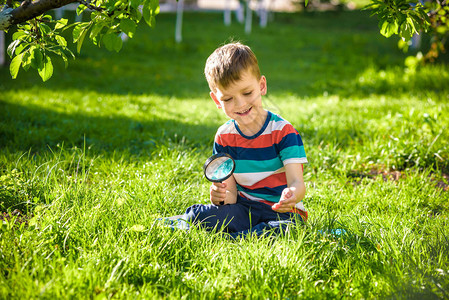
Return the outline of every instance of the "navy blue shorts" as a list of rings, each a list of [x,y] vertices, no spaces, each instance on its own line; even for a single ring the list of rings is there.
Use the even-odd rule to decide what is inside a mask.
[[[279,213],[275,211],[267,204],[255,201],[251,201],[238,196],[237,203],[219,206],[211,204],[206,205],[202,204],[198,204],[188,207],[182,218],[194,224],[198,224],[208,229],[213,229],[222,230],[229,233],[245,231],[250,229],[260,224],[276,221],[281,221],[288,220],[294,222],[297,220],[302,221],[301,215],[294,213]]]

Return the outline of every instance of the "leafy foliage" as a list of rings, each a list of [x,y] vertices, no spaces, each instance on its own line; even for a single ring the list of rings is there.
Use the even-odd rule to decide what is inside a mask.
[[[433,35],[432,42],[430,49],[426,56],[427,60],[433,61],[441,52],[445,52],[445,44],[449,37],[449,6],[446,1],[442,2],[437,1],[433,2],[426,2],[425,5],[426,8],[429,12],[429,16]]]
[[[23,72],[18,80],[11,80],[8,71],[0,68],[0,196],[8,214],[19,208],[29,218],[26,226],[5,220],[0,230],[0,299],[27,299],[132,299],[241,299],[250,296],[255,299],[353,299],[440,299],[446,297],[449,286],[449,196],[446,179],[440,177],[440,171],[449,172],[449,85],[448,64],[425,65],[411,73],[403,64],[404,54],[396,49],[396,43],[379,35],[376,22],[365,11],[333,13],[278,14],[266,29],[255,27],[250,37],[245,35],[243,26],[235,22],[226,28],[215,13],[186,13],[184,17],[189,26],[183,44],[177,44],[169,33],[174,27],[175,14],[158,15],[158,31],[153,31],[147,26],[139,26],[133,39],[118,54],[85,42],[83,50],[90,55],[80,55],[65,73],[62,60],[55,61],[54,69],[61,76],[43,83],[33,74]],[[219,234],[210,233],[194,227],[187,233],[157,226],[155,218],[183,213],[189,205],[207,202],[209,186],[202,173],[202,165],[211,151],[214,133],[226,119],[209,98],[203,73],[204,59],[218,45],[231,38],[244,41],[254,49],[270,87],[264,106],[288,118],[302,134],[310,163],[304,169],[307,188],[306,206],[310,212],[309,224],[294,227],[284,236],[231,241]],[[349,233],[339,238],[330,233],[339,227]],[[401,174],[395,181],[379,175],[388,174]]]
[[[159,12],[159,0],[99,0],[90,3],[82,1],[77,10],[78,16],[87,9],[91,10],[89,21],[69,23],[67,19],[56,20],[48,14],[32,19],[23,24],[18,24],[11,43],[8,48],[8,53],[11,58],[10,71],[12,78],[16,78],[21,67],[27,72],[30,67],[38,71],[40,77],[45,81],[52,77],[53,73],[52,57],[56,55],[62,58],[67,68],[69,58],[75,58],[74,53],[69,49],[67,41],[63,34],[67,30],[72,29],[73,42],[76,46],[77,51],[79,54],[86,37],[99,47],[103,46],[110,51],[120,51],[122,47],[121,35],[125,34],[132,38],[135,33],[138,23],[143,19],[149,26],[153,27],[155,23],[155,17]]]
[[[74,57],[72,51],[68,48],[66,39],[60,35],[60,30],[67,26],[67,19],[62,19],[57,21],[53,21],[51,16],[47,15],[42,17],[39,21],[34,20],[28,24],[22,25],[18,25],[18,29],[13,36],[13,41],[6,50],[12,59],[10,67],[10,71],[12,78],[16,78],[21,66],[26,72],[30,67],[37,70],[39,74],[44,81],[48,80],[53,75],[53,66],[49,55],[52,53],[61,57],[67,65],[68,61],[67,56]],[[52,29],[48,24],[54,23]]]
[[[394,34],[398,34],[404,40],[409,41],[413,35],[419,33],[420,30],[427,30],[430,24],[430,21],[422,4],[417,1],[410,2],[406,0],[388,0],[384,1],[374,0],[365,8],[371,8],[379,18],[379,23],[380,33],[386,37],[390,37]]]
[[[433,61],[441,53],[446,51],[444,45],[449,35],[449,7],[445,1],[434,0],[424,2],[416,0],[411,1],[405,0],[373,0],[364,8],[372,10],[373,14],[378,16],[379,22],[380,33],[387,38],[397,34],[403,40],[398,45],[405,50],[407,50],[411,40],[414,35],[418,35],[423,32],[428,32],[432,35],[431,47],[425,57],[428,61]]]

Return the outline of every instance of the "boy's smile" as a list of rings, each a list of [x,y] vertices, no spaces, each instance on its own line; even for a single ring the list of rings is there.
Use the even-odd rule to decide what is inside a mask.
[[[240,114],[238,115],[243,116],[248,115],[252,108],[251,106],[250,108],[242,112],[237,112],[237,114]]]
[[[267,113],[262,106],[262,95],[265,95],[267,91],[267,86],[266,79],[263,75],[259,80],[250,71],[246,70],[242,72],[240,80],[232,83],[227,87],[225,88],[218,86],[215,92],[210,93],[211,97],[214,101],[219,109],[223,109],[224,113],[230,118],[236,121],[241,131],[246,135],[251,136],[257,133],[262,127],[267,117]]]

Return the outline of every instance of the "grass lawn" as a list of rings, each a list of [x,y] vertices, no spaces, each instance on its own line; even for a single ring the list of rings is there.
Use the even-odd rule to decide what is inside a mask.
[[[235,22],[229,27],[224,27],[221,13],[185,13],[184,18],[184,43],[174,43],[175,15],[161,14],[154,29],[141,26],[133,39],[128,41],[120,53],[111,53],[88,44],[66,70],[61,61],[56,63],[54,77],[44,85],[36,73],[20,71],[17,80],[11,80],[8,68],[0,68],[0,211],[4,214],[0,232],[0,299],[49,299],[246,298],[281,299],[304,298],[371,298],[436,299],[449,297],[449,129],[449,71],[447,55],[434,65],[415,68],[403,65],[406,55],[397,49],[395,39],[385,39],[379,33],[376,20],[361,12],[277,14],[265,30],[254,26],[251,35],[244,35],[244,26]],[[240,40],[252,47],[268,80],[268,94],[264,101],[266,108],[290,120],[302,135],[310,164],[305,166],[307,193],[304,202],[309,211],[309,223],[292,228],[283,236],[229,240],[224,235],[193,228],[188,232],[175,231],[155,225],[155,218],[182,213],[191,204],[208,202],[209,185],[202,173],[202,165],[210,154],[215,131],[226,119],[209,98],[207,85],[202,72],[206,58],[219,45],[231,40]],[[346,234],[340,237],[325,233],[338,228],[346,229]]]

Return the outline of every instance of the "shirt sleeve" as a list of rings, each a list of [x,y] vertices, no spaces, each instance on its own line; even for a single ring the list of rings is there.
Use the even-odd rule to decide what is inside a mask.
[[[280,148],[280,152],[279,154],[282,161],[284,165],[291,163],[299,163],[303,164],[308,163],[302,139],[300,135],[297,130],[293,128],[294,127],[290,124],[284,126],[282,130],[283,136],[281,141],[279,144]]]

